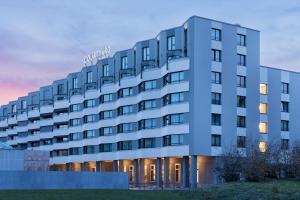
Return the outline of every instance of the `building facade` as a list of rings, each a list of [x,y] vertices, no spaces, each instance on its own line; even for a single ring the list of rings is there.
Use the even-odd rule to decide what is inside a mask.
[[[290,148],[291,144],[299,139],[300,123],[296,122],[300,115],[300,94],[296,91],[300,83],[300,77],[298,73],[260,66],[260,35],[259,31],[232,24],[225,23],[196,16],[192,16],[182,26],[162,31],[153,39],[137,42],[133,48],[115,53],[112,57],[100,60],[94,65],[85,67],[79,72],[70,74],[65,79],[54,81],[52,85],[43,87],[0,108],[0,140],[16,148],[44,150],[50,151],[50,163],[53,170],[123,171],[129,173],[129,182],[135,185],[147,184],[185,187],[218,182],[214,169],[218,156],[232,148],[244,149],[248,143],[256,142],[260,149],[264,151],[269,141],[281,143],[283,149]]]

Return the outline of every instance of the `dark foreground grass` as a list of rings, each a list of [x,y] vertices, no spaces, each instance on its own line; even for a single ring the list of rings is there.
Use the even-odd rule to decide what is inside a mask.
[[[283,199],[300,199],[300,181],[281,180],[279,181],[271,181],[256,183],[231,183],[215,186],[210,186],[192,191],[143,191],[121,190],[0,190],[0,200],[74,200],[81,200],[85,199],[102,200],[116,200],[120,199],[125,200],[142,200],[153,199],[157,200],[164,199],[178,200],[187,199],[191,200],[196,199],[202,199],[241,200],[252,199],[256,200]]]

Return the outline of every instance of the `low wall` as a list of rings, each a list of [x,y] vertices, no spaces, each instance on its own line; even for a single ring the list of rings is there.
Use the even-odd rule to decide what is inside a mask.
[[[108,172],[64,172],[42,171],[4,171],[0,171],[0,189],[128,189],[128,173]]]

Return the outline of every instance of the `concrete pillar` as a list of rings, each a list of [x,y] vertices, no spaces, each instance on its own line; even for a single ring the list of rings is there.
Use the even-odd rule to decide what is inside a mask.
[[[133,183],[135,187],[138,187],[138,159],[134,159],[133,162],[134,167],[134,171],[133,176],[134,176],[133,179]]]
[[[189,158],[188,156],[184,156],[182,159],[182,187],[185,188],[189,187]]]
[[[197,156],[193,155],[192,154],[191,158],[190,175],[191,173],[190,179],[191,183],[191,187],[192,189],[196,189],[197,187]]]
[[[157,170],[156,175],[156,179],[157,187],[161,187],[162,185],[162,179],[161,181],[162,177],[162,171],[161,158],[157,158],[156,161],[156,172]]]
[[[139,159],[139,184],[142,188],[144,181],[144,160],[143,159]]]
[[[80,163],[80,171],[86,171],[85,164],[86,163]]]
[[[119,167],[118,166],[118,161],[117,160],[113,160],[113,172],[118,172]]]
[[[165,157],[164,160],[164,172],[163,183],[164,187],[168,187],[169,183],[169,158]]]
[[[71,171],[71,163],[66,163],[66,171]]]
[[[124,172],[124,161],[122,160],[117,161],[119,162],[118,168],[118,172]]]
[[[96,172],[101,172],[101,161],[96,161]]]

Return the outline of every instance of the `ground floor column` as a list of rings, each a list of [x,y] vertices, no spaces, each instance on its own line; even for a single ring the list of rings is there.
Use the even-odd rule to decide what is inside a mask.
[[[184,156],[182,159],[182,187],[186,188],[189,187],[189,158],[188,156]]]
[[[101,161],[96,161],[96,172],[101,172]]]
[[[156,161],[156,168],[157,172],[156,173],[156,177],[157,187],[161,187],[162,183],[162,171],[161,158],[157,158]]]
[[[191,158],[190,175],[191,173],[190,179],[191,183],[191,187],[192,189],[196,189],[197,187],[197,156],[193,155],[192,154]]]
[[[165,157],[164,160],[164,170],[163,183],[164,187],[168,187],[169,183],[169,158]]]
[[[134,167],[133,171],[134,169],[133,177],[133,181],[134,187],[138,187],[138,159],[134,159],[133,162]]]
[[[118,172],[118,167],[119,169],[118,165],[118,161],[117,160],[113,160],[113,172]]]
[[[142,187],[144,182],[144,160],[143,159],[139,159],[139,186]]]
[[[71,171],[71,163],[66,163],[66,171]]]

